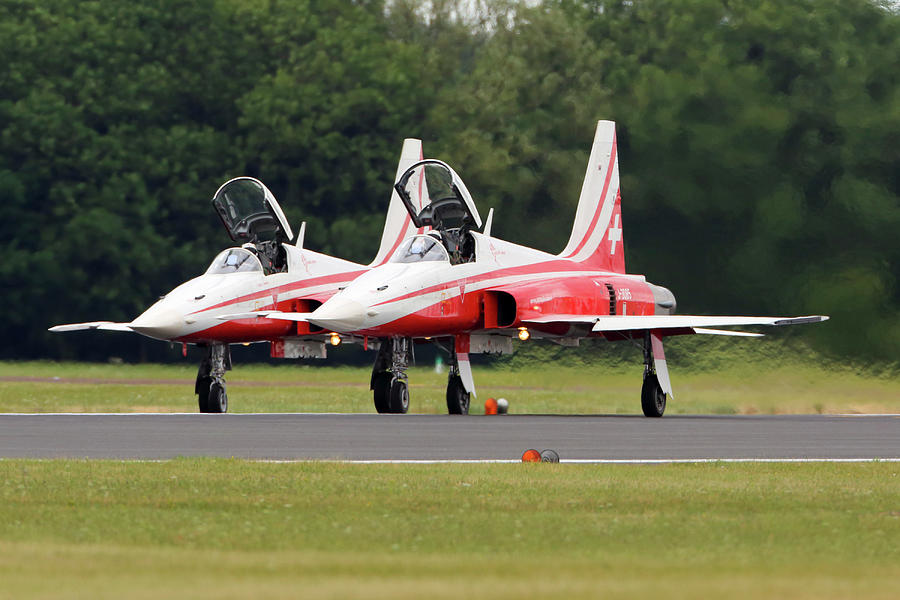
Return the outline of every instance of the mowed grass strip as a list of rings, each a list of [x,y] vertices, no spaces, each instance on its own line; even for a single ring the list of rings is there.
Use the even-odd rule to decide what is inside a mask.
[[[0,460],[0,597],[291,597],[494,598],[697,597],[894,598],[900,573],[900,467],[895,463],[827,464],[708,464],[633,466],[523,464],[483,465],[360,465],[328,463],[277,464],[215,459],[181,459],[162,463]]]
[[[799,363],[784,365],[773,359],[702,371],[671,372],[676,396],[668,401],[667,414],[769,414],[900,413],[900,378]],[[0,412],[197,412],[193,388],[194,368],[183,365],[108,365],[40,362],[0,363],[0,377],[49,378],[41,381],[0,380]],[[471,413],[482,413],[485,398],[506,397],[513,413],[568,414],[636,414],[640,412],[641,365],[571,366],[556,364],[521,368],[475,367],[477,397],[473,400]],[[228,375],[229,412],[374,412],[367,367],[291,365],[238,365]],[[438,414],[446,413],[446,373],[438,374],[432,368],[418,367],[410,369],[411,412]]]

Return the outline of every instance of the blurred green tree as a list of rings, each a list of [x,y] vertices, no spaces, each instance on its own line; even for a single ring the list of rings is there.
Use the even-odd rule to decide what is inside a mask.
[[[831,313],[832,321],[803,332],[818,348],[846,356],[895,360],[900,353],[900,84],[900,18],[894,5],[873,0],[803,0],[788,4],[764,0],[548,0],[537,5],[509,0],[449,1],[238,0],[64,2],[60,0],[4,0],[0,2],[0,194],[6,218],[0,221],[3,344],[0,357],[157,356],[157,345],[128,336],[53,336],[44,331],[51,324],[94,319],[130,319],[171,287],[201,271],[228,241],[207,201],[219,184],[236,175],[260,176],[279,198],[292,223],[309,220],[308,246],[346,258],[367,261],[375,250],[403,137],[422,137],[427,155],[448,160],[466,181],[483,213],[496,208],[495,235],[553,252],[561,250],[569,234],[596,119],[617,120],[628,269],[674,289],[682,312]]]

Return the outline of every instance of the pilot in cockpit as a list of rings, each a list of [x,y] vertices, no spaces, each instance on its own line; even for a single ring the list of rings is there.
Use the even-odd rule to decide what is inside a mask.
[[[429,249],[433,246],[433,242],[429,244],[427,239],[423,237],[415,237],[412,241],[407,255],[416,255],[423,258]]]
[[[265,275],[287,271],[287,258],[286,253],[281,244],[274,240],[255,243],[246,243],[241,246],[255,254],[261,263]]]
[[[474,240],[471,236],[467,227],[463,227],[447,229],[441,232],[442,241],[449,254],[451,264],[459,264],[473,261],[475,259]]]

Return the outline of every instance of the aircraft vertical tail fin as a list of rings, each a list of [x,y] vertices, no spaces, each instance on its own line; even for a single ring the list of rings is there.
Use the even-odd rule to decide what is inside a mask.
[[[376,256],[370,264],[372,267],[384,264],[395,250],[405,238],[417,232],[417,229],[413,223],[397,192],[393,188],[393,183],[413,164],[423,159],[422,141],[418,139],[406,138],[404,142],[396,174],[391,186],[392,192],[380,246]]]
[[[620,273],[625,273],[623,230],[621,214],[621,204],[615,122],[602,120],[598,123],[586,173],[576,212],[575,220],[568,244],[559,256],[582,263],[589,267]]]

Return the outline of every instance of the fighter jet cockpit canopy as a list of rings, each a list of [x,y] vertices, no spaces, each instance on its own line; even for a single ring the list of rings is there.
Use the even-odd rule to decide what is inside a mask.
[[[415,163],[402,174],[394,186],[416,226],[420,228],[428,226],[436,230],[465,227],[468,229],[481,228],[482,222],[474,203],[464,183],[448,164],[438,160],[429,159]]]
[[[262,272],[263,270],[261,263],[255,255],[246,249],[242,248],[231,248],[222,252],[215,258],[206,272],[206,274],[220,274],[243,273]]]
[[[286,252],[282,244],[293,240],[293,233],[282,210],[269,189],[259,180],[249,177],[240,177],[231,180],[222,185],[214,196],[212,202],[232,240],[243,243],[242,247],[257,258],[265,275],[287,271],[288,264]]]
[[[417,228],[430,227],[439,234],[452,264],[459,264],[474,260],[474,242],[468,232],[482,227],[482,222],[474,203],[464,183],[448,164],[438,160],[428,159],[413,164],[401,175],[394,186]]]
[[[264,241],[288,242],[293,239],[293,233],[282,210],[269,189],[259,180],[249,177],[238,177],[227,182],[215,193],[212,202],[232,240],[242,243],[256,243]]]
[[[403,263],[436,262],[440,261],[449,262],[449,257],[446,250],[435,233],[427,235],[417,235],[409,238],[401,244],[390,258],[388,262],[395,263]]]

